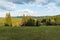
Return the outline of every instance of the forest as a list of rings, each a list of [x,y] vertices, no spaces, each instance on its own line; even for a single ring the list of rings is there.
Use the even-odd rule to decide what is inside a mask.
[[[0,26],[60,26],[60,15],[50,16],[39,16],[35,17],[30,15],[28,16],[29,15],[25,16],[25,13],[23,16],[15,17],[11,17],[10,13],[6,13],[6,16],[4,18],[0,18],[1,21],[0,24],[3,24]]]

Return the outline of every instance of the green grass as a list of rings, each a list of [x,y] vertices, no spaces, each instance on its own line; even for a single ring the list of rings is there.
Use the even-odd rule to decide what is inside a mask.
[[[60,27],[58,26],[42,26],[44,27],[40,26],[42,27],[0,27],[0,40],[60,40]]]
[[[20,22],[21,22],[22,18],[12,18],[12,26],[19,26]],[[5,18],[0,18],[0,26],[3,26],[5,21]]]

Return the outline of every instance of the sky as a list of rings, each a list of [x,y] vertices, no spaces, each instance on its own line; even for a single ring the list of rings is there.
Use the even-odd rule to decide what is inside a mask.
[[[5,17],[6,13],[9,13],[10,11],[11,16],[22,16],[23,14],[27,15],[36,16],[49,16],[56,15],[60,15],[60,0],[0,0],[0,17]]]

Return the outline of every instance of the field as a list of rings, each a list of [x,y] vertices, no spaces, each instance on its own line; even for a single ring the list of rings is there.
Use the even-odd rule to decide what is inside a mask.
[[[6,26],[8,27],[5,26],[4,28],[4,24],[5,20],[4,18],[0,18],[0,40],[60,40],[60,26],[41,26],[37,27],[35,26],[36,27],[32,26],[25,26],[23,27],[19,26],[19,22],[20,23],[22,19],[20,18],[12,18],[12,25],[14,26],[10,27]]]
[[[12,25],[15,26],[19,26],[20,21],[21,23],[22,18],[12,18]],[[6,18],[0,18],[0,26],[4,25],[5,19]]]
[[[34,27],[30,27],[26,26],[28,27],[0,27],[0,40],[60,40],[60,26],[46,26]]]

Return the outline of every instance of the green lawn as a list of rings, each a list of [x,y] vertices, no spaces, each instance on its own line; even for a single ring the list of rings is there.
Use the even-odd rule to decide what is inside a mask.
[[[60,40],[60,26],[42,26],[44,27],[40,26],[42,27],[0,27],[0,40]]]

